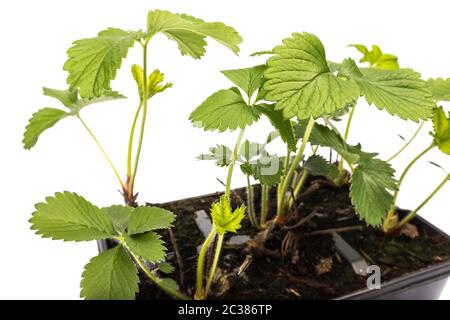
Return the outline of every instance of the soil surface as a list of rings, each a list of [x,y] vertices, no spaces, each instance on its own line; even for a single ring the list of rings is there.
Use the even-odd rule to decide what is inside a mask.
[[[338,232],[368,263],[378,265],[382,271],[382,283],[429,266],[450,260],[450,243],[449,239],[434,233],[433,230],[413,220],[412,224],[417,226],[418,236],[413,239],[403,234],[386,235],[374,228],[366,226],[355,214],[349,198],[348,186],[335,187],[314,179],[307,182],[306,189],[319,181],[320,188],[312,188],[305,194],[285,226],[293,226],[302,219],[314,213],[307,222],[299,227],[288,230],[280,228],[274,229],[264,243],[266,250],[249,250],[249,245],[227,246],[223,249],[211,299],[333,299],[366,288],[366,277],[355,274],[351,266],[335,247],[331,234],[314,235],[314,231],[350,227],[350,231]],[[197,248],[205,239],[195,224],[194,213],[198,210],[204,210],[208,213],[212,203],[218,200],[221,193],[216,194],[156,205],[172,211],[177,215],[174,232],[183,262],[184,281],[181,287],[183,292],[193,295],[194,291],[197,256]],[[164,299],[169,298],[142,275],[138,299]],[[255,237],[259,231],[253,229],[246,218],[237,234]],[[246,197],[246,189],[235,189],[232,196],[233,207],[239,206]],[[169,254],[170,262],[177,268],[172,277],[180,283],[179,268],[174,254]],[[274,189],[270,196],[271,203],[268,218],[273,217],[276,210]],[[260,190],[259,186],[255,186],[255,210],[259,213]],[[166,231],[163,235],[169,252],[173,251],[170,239]],[[360,225],[359,229],[352,228]]]

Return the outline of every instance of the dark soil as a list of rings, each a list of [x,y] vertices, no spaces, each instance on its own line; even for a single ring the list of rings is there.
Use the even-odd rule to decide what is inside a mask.
[[[369,265],[376,264],[381,268],[383,282],[450,259],[450,239],[434,233],[432,229],[418,224],[419,237],[412,239],[404,235],[385,235],[378,230],[367,226],[356,217],[350,202],[348,186],[338,188],[325,184],[304,197],[286,225],[293,225],[314,211],[316,215],[301,227],[290,230],[275,229],[266,240],[266,252],[252,251],[243,247],[223,248],[217,277],[212,298],[219,299],[332,299],[366,288],[366,277],[355,274],[349,263],[340,255],[335,246],[331,235],[310,235],[312,231],[351,226],[362,226],[362,230],[353,230],[339,234],[365,258]],[[177,213],[174,231],[176,239],[184,264],[184,282],[182,291],[193,296],[197,256],[197,247],[205,240],[195,224],[194,212],[202,209],[209,213],[210,205],[219,198],[220,193],[157,205]],[[137,299],[163,299],[169,298],[144,277],[141,277],[140,292]],[[240,205],[242,200],[247,198],[245,189],[236,189],[232,196],[233,207]],[[259,232],[251,228],[249,221],[245,220],[239,234],[245,234],[253,237]],[[259,213],[259,186],[255,186],[255,211]],[[237,271],[246,259],[251,261],[247,269],[238,276]],[[169,251],[173,250],[167,231],[163,235]],[[272,205],[269,211],[269,219],[275,211],[275,201],[271,201]],[[173,254],[169,256],[171,264],[177,267],[176,258]],[[180,278],[178,267],[172,277],[179,282]],[[275,196],[273,191],[270,199],[274,200]],[[315,181],[308,181],[309,186]]]

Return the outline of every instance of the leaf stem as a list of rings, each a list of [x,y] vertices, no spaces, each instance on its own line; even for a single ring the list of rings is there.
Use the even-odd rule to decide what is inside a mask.
[[[247,183],[247,208],[249,216],[250,221],[252,225],[256,228],[258,228],[258,224],[256,220],[254,208],[253,190],[252,186],[250,182],[250,176],[248,175],[246,175]]]
[[[314,127],[315,121],[312,115],[309,120],[308,124],[303,137],[301,146],[289,169],[285,179],[283,182],[280,192],[279,197],[277,204],[277,221],[282,222],[285,217],[285,211],[286,207],[285,202],[286,194],[291,183],[295,172],[298,165],[302,159],[310,136]]]
[[[106,159],[109,165],[112,169],[122,189],[124,188],[124,185],[122,180],[117,170],[112,161],[99,141],[84,121],[78,113],[77,117],[88,132],[99,148]]]
[[[142,101],[140,101],[140,103],[133,120],[132,126],[130,131],[128,147],[127,158],[127,177],[131,178],[132,170],[132,153],[133,149],[134,135],[137,122],[140,113],[142,109]]]
[[[398,182],[397,189],[394,194],[393,196],[393,200],[390,211],[389,212],[383,224],[383,230],[386,232],[390,230],[390,224],[392,219],[395,214],[396,203],[400,189],[401,186],[407,174],[416,162],[432,149],[436,146],[433,142],[431,145],[421,152],[415,157],[413,159],[408,165],[405,169],[400,177]]]
[[[205,260],[205,256],[208,248],[211,242],[214,238],[216,234],[216,229],[215,231],[214,225],[208,236],[202,245],[200,252],[199,252],[197,268],[196,281],[196,286],[195,299],[204,299],[205,297],[205,293],[203,287],[203,275]]]
[[[240,145],[244,134],[245,128],[244,128],[242,129],[241,129],[237,140],[234,148],[232,161],[230,164],[227,177],[226,184],[226,189],[225,193],[228,198],[230,197],[231,185],[231,181],[234,168],[237,158]]]
[[[287,147],[286,157],[285,159],[284,168],[285,172],[287,172],[289,167],[290,159],[290,157],[291,151],[289,147]],[[283,184],[285,179],[285,175],[283,175],[281,179],[280,184],[278,186],[278,191],[277,189],[278,195],[278,197],[280,197],[281,191],[281,187]]]
[[[260,223],[260,227],[264,227],[264,226],[266,222],[268,208],[269,188],[268,186],[263,184],[261,187],[261,206]]]
[[[294,200],[297,199],[298,196],[306,181],[306,179],[308,176],[308,171],[305,169],[304,169],[298,182],[294,189],[294,199],[291,197],[289,201],[289,204],[288,209],[290,209],[294,203]]]
[[[420,210],[435,196],[450,179],[450,174],[448,174],[443,180],[434,190],[415,210],[411,212],[398,223],[398,228],[400,228],[412,219],[418,212]]]
[[[387,162],[390,162],[403,152],[414,140],[422,129],[425,122],[423,121],[422,121],[413,135],[398,151],[387,160]]]
[[[344,142],[347,142],[350,130],[351,125],[356,107],[356,103],[352,108],[349,114],[345,131],[344,136]],[[341,175],[345,174],[344,167],[344,159],[341,155],[338,165],[338,168]]]
[[[148,277],[151,280],[165,292],[172,297],[179,300],[190,300],[190,298],[179,291],[168,286],[164,285],[164,282],[150,270],[140,258],[131,251],[128,249],[129,252],[139,266],[144,272]]]
[[[214,278],[214,275],[217,267],[224,238],[224,234],[219,234],[216,246],[215,253],[212,266],[211,267],[209,276],[207,281],[204,298],[206,299],[208,296],[211,285]]]

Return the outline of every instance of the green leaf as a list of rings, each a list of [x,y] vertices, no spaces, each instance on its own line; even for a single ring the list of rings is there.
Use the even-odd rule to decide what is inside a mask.
[[[41,134],[48,129],[52,127],[61,120],[70,115],[66,112],[58,109],[52,108],[43,108],[33,114],[29,121],[28,125],[26,126],[23,138],[23,144],[25,149],[31,149],[37,142]]]
[[[138,256],[152,263],[164,260],[166,255],[166,248],[163,241],[157,233],[151,232],[135,235],[124,235],[124,237],[126,244],[131,251]]]
[[[262,184],[269,186],[273,186],[279,183],[284,173],[284,162],[276,155],[270,155],[266,153],[266,154],[261,155],[258,159],[243,163],[240,167],[243,173],[247,175],[252,176]]]
[[[434,133],[433,131],[434,142],[439,148],[443,152],[450,155],[450,112],[447,117],[442,107],[441,107],[435,109],[433,119],[433,123]]]
[[[164,91],[169,88],[173,87],[172,83],[168,83],[162,84],[164,80],[164,74],[159,71],[160,70],[155,69],[148,77],[147,84],[147,89],[148,99],[152,98],[156,94]],[[144,83],[143,72],[142,68],[138,65],[134,64],[131,69],[133,77],[137,84],[138,88],[139,95],[142,100],[143,97],[143,91]]]
[[[266,69],[266,65],[260,65],[249,68],[227,70],[221,71],[227,78],[244,91],[249,99],[252,97],[255,92],[261,88],[265,81],[264,76],[264,72]]]
[[[174,272],[175,268],[169,263],[165,262],[161,262],[163,263],[158,264],[158,269],[162,272],[166,274],[170,274]]]
[[[429,119],[432,115],[433,108],[435,107],[435,103],[430,91],[427,87],[426,82],[420,79],[420,74],[410,69],[390,70],[366,69],[361,69],[363,76],[362,78],[355,78],[366,100],[369,104],[373,104],[380,109],[385,109],[391,114],[398,116],[403,119],[409,119],[417,122],[421,119]]]
[[[86,266],[82,276],[80,296],[90,300],[134,300],[136,291],[137,293],[139,280],[138,275],[138,271],[134,263],[121,245],[105,251],[90,260]]]
[[[222,195],[219,202],[213,203],[211,207],[211,214],[214,226],[219,234],[224,234],[228,232],[232,232],[235,233],[241,226],[241,222],[245,215],[245,206],[242,205],[233,212],[232,211],[231,206],[229,200],[227,196]]]
[[[124,233],[128,226],[129,217],[131,214],[133,210],[133,208],[127,206],[117,205],[113,205],[113,206],[102,208],[109,216],[111,219],[116,230],[117,231],[121,233]]]
[[[283,39],[283,44],[274,48],[274,55],[267,62],[268,68],[264,75],[267,80],[264,87],[267,92],[265,99],[276,102],[276,109],[283,110],[284,118],[291,118],[296,115],[301,119],[306,119],[312,116],[316,118],[334,113],[336,110],[344,108],[347,104],[357,100],[359,96],[359,89],[355,81],[340,78],[331,73],[325,55],[325,50],[320,40],[314,35],[307,33],[294,33],[291,38]]]
[[[156,207],[146,206],[144,207],[140,207],[134,208],[129,218],[128,227],[128,234],[133,235],[142,233],[153,230],[160,229],[167,229],[171,227],[175,219],[175,215],[171,212],[167,210]]]
[[[203,20],[184,14],[175,14],[168,11],[156,10],[148,12],[147,25],[149,37],[159,33],[163,33],[170,39],[176,41],[179,49],[182,55],[188,55],[195,59],[201,58],[205,52],[206,43],[205,38],[210,37],[217,41],[228,48],[236,54],[240,51],[238,46],[242,41],[242,39],[235,29],[220,22],[204,22]]]
[[[123,59],[127,56],[128,50],[141,35],[137,32],[130,32],[115,28],[111,28],[102,31],[94,38],[83,39],[73,42],[73,46],[67,51],[69,57],[64,66],[64,70],[70,72],[66,82],[70,85],[70,90],[79,89],[81,97],[90,98],[101,96],[106,91],[110,90],[110,83],[116,76],[117,71],[120,67]]]
[[[310,174],[316,176],[322,176],[329,179],[333,181],[339,178],[339,172],[336,166],[331,164],[323,157],[319,155],[311,155],[305,162],[303,166],[306,171]]]
[[[441,78],[432,79],[432,78],[427,80],[428,88],[429,86],[430,90],[436,101],[450,101],[450,78],[445,79]]]
[[[258,120],[258,115],[251,107],[246,104],[237,88],[235,87],[225,90],[219,90],[210,96],[199,106],[192,112],[189,119],[196,125],[204,128],[204,130],[217,130],[221,132],[228,130],[234,131],[238,127],[242,129]]]
[[[164,279],[160,279],[159,283],[161,287],[166,288],[173,291],[178,291],[179,289],[179,287],[176,281],[170,278],[162,278]]]
[[[209,150],[210,154],[201,154],[196,158],[199,160],[215,160],[216,165],[220,166],[221,167],[227,166],[232,162],[233,152],[231,149],[224,145],[217,144],[215,147],[210,147]]]
[[[84,241],[106,239],[116,235],[112,221],[105,211],[100,209],[75,193],[67,192],[55,193],[55,197],[47,197],[45,203],[39,203],[35,205],[36,210],[29,221],[32,225],[31,229],[36,230],[36,234],[42,235],[43,238],[51,238],[55,240],[74,241]]]
[[[61,90],[44,87],[43,90],[43,94],[46,96],[54,98],[58,100],[66,107],[70,109],[71,109],[73,105],[77,102],[78,98],[78,90],[70,91],[72,90]]]
[[[367,224],[374,226],[380,225],[390,209],[393,201],[393,196],[389,191],[396,191],[397,185],[394,176],[394,171],[389,163],[375,158],[364,158],[364,161],[359,163],[352,175],[350,193],[352,203],[355,207],[356,212],[364,219]]]
[[[282,139],[288,146],[291,151],[296,151],[296,145],[297,141],[294,134],[292,125],[290,120],[284,118],[283,114],[280,110],[276,110],[274,105],[266,104],[259,104],[253,107],[267,117],[273,126],[279,133]]]
[[[348,46],[353,47],[363,54],[363,56],[360,60],[361,63],[365,62],[369,63],[371,67],[379,69],[390,70],[397,70],[400,68],[398,63],[398,59],[395,55],[382,53],[380,47],[376,45],[372,45],[372,50],[369,50],[365,45],[355,44],[354,44]]]

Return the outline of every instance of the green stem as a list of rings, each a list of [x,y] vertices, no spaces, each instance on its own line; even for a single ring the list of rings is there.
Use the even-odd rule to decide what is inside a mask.
[[[398,223],[398,228],[400,228],[412,219],[418,212],[420,210],[435,196],[450,179],[450,174],[448,174],[445,178],[436,188],[417,208],[413,211],[411,212]]]
[[[226,184],[226,190],[225,194],[228,198],[230,197],[231,187],[231,181],[234,168],[237,159],[238,153],[242,138],[244,134],[245,128],[240,130],[240,132],[236,143],[234,148],[232,161],[230,164],[227,177]]]
[[[208,248],[211,242],[214,238],[216,234],[216,231],[214,227],[213,227],[208,236],[204,242],[201,248],[198,258],[197,270],[196,281],[196,288],[195,299],[204,299],[205,297],[203,287],[203,275],[205,260],[205,256]]]
[[[434,143],[428,147],[417,155],[408,165],[403,172],[399,179],[397,189],[394,194],[393,196],[393,200],[390,211],[389,212],[383,224],[383,230],[388,231],[390,228],[390,222],[393,217],[395,214],[396,203],[400,189],[401,186],[407,174],[416,162],[421,158],[428,152],[435,147]]]
[[[250,221],[252,225],[256,228],[258,227],[258,223],[257,223],[254,210],[253,195],[253,190],[252,186],[250,182],[250,176],[248,175],[246,175],[247,181],[247,197],[248,195],[247,204],[248,205],[247,208],[248,212]]]
[[[144,135],[146,119],[147,118],[148,100],[148,88],[147,84],[148,80],[147,75],[147,54],[148,42],[151,40],[148,38],[143,45],[143,81],[142,106],[143,112],[142,117],[139,137],[137,149],[135,158],[134,167],[133,173],[130,178],[130,191],[129,189],[130,196],[133,196],[134,190],[134,185],[138,168],[138,167]]]
[[[131,178],[132,170],[132,153],[133,149],[134,135],[137,122],[140,113],[142,109],[142,101],[141,101],[134,117],[132,125],[130,132],[129,139],[127,157],[127,177]]]
[[[86,129],[97,145],[106,159],[108,163],[112,169],[122,189],[124,188],[124,185],[122,180],[117,170],[112,161],[99,141],[87,125],[83,120],[79,114],[78,113],[77,118],[80,120],[84,127]]]
[[[351,125],[354,114],[356,107],[356,105],[354,105],[349,114],[349,115],[345,131],[344,136],[344,141],[347,142]],[[338,168],[340,173],[343,174],[344,174],[344,160],[342,156],[341,156],[339,161]]]
[[[415,139],[423,127],[423,126],[425,122],[423,120],[411,138],[393,155],[387,160],[387,162],[391,162],[394,159],[406,149]]]
[[[218,240],[216,246],[215,253],[209,276],[207,281],[204,298],[206,299],[208,296],[211,285],[214,278],[214,275],[217,267],[224,238],[224,234],[219,234],[218,236]]]
[[[261,207],[260,222],[260,226],[263,227],[264,227],[266,221],[268,208],[269,188],[268,186],[263,184],[261,187]]]
[[[288,209],[292,208],[292,207],[294,203],[294,198],[296,199],[297,199],[299,194],[305,183],[308,176],[308,171],[304,169],[298,182],[295,186],[294,191],[294,197],[295,198],[290,197]]]
[[[165,292],[172,297],[179,300],[190,300],[190,298],[179,291],[169,286],[163,284],[165,283],[149,269],[147,267],[139,257],[132,252],[133,251],[128,250],[131,255],[150,280],[152,281],[158,286]]]
[[[314,127],[315,122],[313,117],[310,117],[308,124],[303,137],[301,146],[298,153],[291,164],[285,179],[282,185],[277,205],[277,220],[280,221],[279,219],[283,220],[285,215],[285,202],[286,194],[291,183],[294,174],[298,165],[302,159],[303,155],[311,134]]]
[[[284,168],[285,172],[287,172],[289,167],[290,157],[290,155],[291,151],[289,147],[287,147],[286,157],[285,159]],[[283,185],[285,179],[285,175],[283,175],[281,179],[280,184],[278,186],[278,191],[277,189],[278,195],[278,197],[280,197],[282,185]]]

